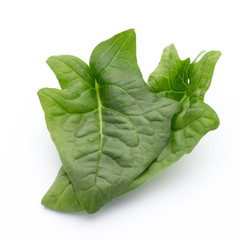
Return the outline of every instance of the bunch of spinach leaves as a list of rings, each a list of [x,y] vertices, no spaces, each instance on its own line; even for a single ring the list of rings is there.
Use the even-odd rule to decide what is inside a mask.
[[[215,65],[221,54],[217,51],[208,52],[197,62],[196,60],[190,63],[190,59],[181,60],[173,44],[164,49],[159,65],[150,76],[147,85],[144,81],[137,63],[136,54],[136,38],[134,30],[130,29],[119,34],[99,44],[92,52],[89,66],[77,57],[66,55],[51,57],[46,61],[55,74],[62,89],[44,88],[38,91],[38,95],[45,114],[47,126],[61,158],[62,166],[53,184],[43,198],[41,203],[46,207],[61,211],[85,211],[90,214],[98,211],[104,204],[119,196],[140,186],[162,170],[178,160],[185,154],[190,153],[202,137],[209,131],[216,129],[220,123],[218,117],[213,109],[204,102],[204,96],[210,85]]]

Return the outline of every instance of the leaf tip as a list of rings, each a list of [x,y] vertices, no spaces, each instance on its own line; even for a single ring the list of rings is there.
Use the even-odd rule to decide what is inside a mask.
[[[46,63],[49,64],[47,65],[51,67],[51,63],[54,59],[56,56],[51,56],[47,58]]]
[[[176,49],[175,45],[176,44],[172,43],[167,47],[171,48]]]
[[[39,98],[40,98],[40,97],[42,93],[42,89],[41,89],[37,91],[37,94]]]
[[[135,29],[133,28],[131,28],[127,30],[124,32],[135,33]]]

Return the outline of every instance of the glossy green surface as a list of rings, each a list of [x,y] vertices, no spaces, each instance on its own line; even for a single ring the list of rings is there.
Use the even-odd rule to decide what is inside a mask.
[[[79,59],[72,56],[61,56],[49,58],[47,62],[56,75],[63,90],[51,89],[43,89],[39,91],[40,100],[45,112],[46,122],[63,164],[54,183],[41,201],[44,206],[61,211],[80,211],[85,210],[89,213],[95,212],[110,200],[138,187],[150,179],[155,175],[178,160],[185,154],[190,153],[203,136],[208,132],[217,128],[219,124],[219,120],[213,109],[204,102],[204,96],[210,85],[215,65],[221,53],[217,51],[208,52],[197,62],[190,63],[190,59],[180,60],[173,44],[165,48],[159,65],[150,76],[146,87],[137,64],[135,48],[135,34],[132,29],[119,34],[97,46],[92,53],[90,60],[90,67]]]

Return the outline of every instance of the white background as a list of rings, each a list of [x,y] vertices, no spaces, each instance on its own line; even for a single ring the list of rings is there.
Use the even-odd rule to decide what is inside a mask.
[[[122,239],[205,240],[240,239],[240,140],[239,117],[240,89],[240,41],[239,28],[240,18],[238,1],[213,1],[209,0],[195,1],[155,1],[151,0],[143,1],[106,1],[54,0],[42,1],[10,0],[0,2],[0,102],[1,106],[0,131],[1,148],[0,155],[0,216],[1,222],[0,239],[46,239],[84,239],[115,240]],[[58,87],[57,80],[45,62],[50,55],[69,54],[75,55],[87,62],[93,48],[100,42],[128,28],[135,28],[137,36],[137,49],[138,61],[145,80],[157,65],[164,47],[171,43],[175,44],[182,59],[189,57],[193,60],[201,50],[220,50],[222,55],[216,67],[211,87],[206,96],[206,101],[219,115],[221,124],[218,130],[211,132],[204,137],[191,154],[186,156],[140,188],[109,203],[94,215],[55,212],[40,206],[41,199],[53,181],[60,165],[60,160],[46,128],[43,112],[37,96],[37,91],[43,87]]]

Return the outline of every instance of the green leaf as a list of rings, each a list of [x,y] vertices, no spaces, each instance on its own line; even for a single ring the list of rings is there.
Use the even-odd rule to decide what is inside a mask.
[[[137,64],[136,55],[136,42],[134,30],[129,30],[119,34],[108,40],[99,44],[93,51],[90,60],[90,68],[81,60],[72,56],[57,56],[49,58],[47,62],[56,75],[62,90],[45,88],[41,89],[38,93],[44,111],[48,129],[59,153],[65,172],[64,181],[70,180],[67,190],[76,192],[70,194],[77,197],[79,204],[69,206],[69,199],[54,193],[60,193],[57,179],[48,195],[43,198],[43,204],[54,209],[71,211],[76,207],[79,211],[81,206],[89,213],[94,213],[107,202],[121,194],[128,185],[148,167],[151,163],[161,152],[167,143],[170,135],[171,120],[173,115],[179,111],[179,104],[173,100],[161,98],[149,92]],[[48,200],[54,191],[52,200]]]
[[[156,93],[160,96],[168,97],[176,100],[180,102],[182,106],[182,110],[172,119],[172,126],[171,137],[167,145],[156,160],[152,162],[150,166],[127,187],[123,193],[125,193],[138,187],[149,180],[154,176],[181,158],[185,154],[190,153],[205,134],[212,130],[215,130],[219,125],[219,118],[213,109],[205,103],[203,102],[204,96],[210,85],[212,78],[215,66],[221,54],[219,51],[212,51],[207,53],[197,62],[190,63],[189,58],[183,61],[179,59],[177,52],[173,44],[164,49],[160,63],[154,72],[150,75],[148,84],[149,90]]]
[[[47,207],[55,210],[62,211],[72,211],[76,212],[84,210],[83,209],[81,205],[76,196],[76,193],[71,182],[64,169],[61,167],[57,176],[53,184],[45,195],[42,200],[42,204]]]
[[[186,91],[188,87],[188,80],[187,69],[189,68],[190,62],[189,58],[183,61],[179,57],[177,51],[173,44],[164,49],[162,55],[161,60],[158,66],[150,76],[149,75],[148,86],[150,91],[156,93],[160,96],[173,99],[179,101],[186,95]]]

